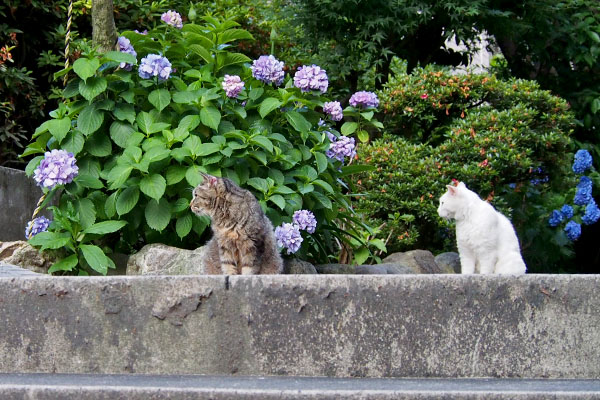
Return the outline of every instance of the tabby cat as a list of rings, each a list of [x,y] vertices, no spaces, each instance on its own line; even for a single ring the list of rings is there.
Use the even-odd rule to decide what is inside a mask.
[[[272,225],[270,221],[263,212],[258,202],[252,193],[239,187],[232,181],[226,178],[219,178],[206,174],[202,174],[203,182],[194,189],[193,198],[190,205],[192,212],[198,215],[208,215],[212,221],[211,226],[213,233],[213,237],[208,243],[204,262],[208,274],[224,274],[228,275],[247,274],[280,274],[283,269],[283,261],[277,248]]]

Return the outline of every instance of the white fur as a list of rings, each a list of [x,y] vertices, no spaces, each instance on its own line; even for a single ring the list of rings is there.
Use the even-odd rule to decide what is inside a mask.
[[[497,211],[488,203],[480,199],[478,195],[467,188],[461,181],[456,187],[448,185],[448,190],[440,199],[438,213],[441,217],[449,219],[453,218],[456,222],[456,229],[457,245],[460,257],[462,274],[480,273],[485,274],[522,274],[526,272],[526,266],[521,256],[519,244],[515,231],[510,221],[503,215]]]

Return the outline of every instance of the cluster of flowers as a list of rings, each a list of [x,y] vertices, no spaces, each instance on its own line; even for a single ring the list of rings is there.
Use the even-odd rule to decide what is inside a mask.
[[[227,97],[234,98],[238,97],[239,93],[244,89],[245,84],[238,75],[225,75],[222,83],[222,87],[225,91]]]
[[[31,220],[26,228],[25,233],[25,237],[28,239],[36,235],[41,232],[43,232],[47,230],[51,222],[50,220],[43,216]]]
[[[119,51],[125,53],[130,54],[137,58],[137,53],[131,44],[130,40],[125,37],[121,36],[118,40]],[[119,67],[125,70],[130,71],[132,70],[132,64],[121,62],[123,63],[120,63]]]
[[[326,132],[329,139],[331,143],[329,150],[326,151],[326,156],[330,158],[338,160],[343,162],[345,157],[349,157],[351,160],[356,154],[355,139],[343,135],[338,138],[330,132]]]
[[[278,246],[287,250],[287,254],[297,253],[303,241],[300,230],[305,230],[309,233],[314,233],[316,228],[317,222],[313,212],[306,210],[300,210],[293,213],[292,223],[284,223],[275,229],[275,235]]]
[[[590,225],[596,222],[600,219],[600,210],[592,196],[593,182],[588,176],[581,176],[579,182],[576,187],[576,192],[573,201],[574,204],[582,208],[585,207],[581,221],[584,225]],[[577,240],[581,234],[581,224],[572,219],[575,215],[576,210],[570,205],[566,204],[559,210],[553,210],[548,221],[549,225],[553,227],[560,225],[563,221],[568,221],[565,226],[564,230],[568,238],[572,241]],[[577,151],[572,168],[575,173],[580,175],[583,174],[592,167],[592,157],[587,150],[582,149]]]

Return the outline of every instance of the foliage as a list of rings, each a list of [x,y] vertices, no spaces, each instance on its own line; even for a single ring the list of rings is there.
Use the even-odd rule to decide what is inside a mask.
[[[438,200],[452,179],[460,180],[511,217],[521,240],[526,261],[533,272],[545,267],[544,262],[557,263],[560,258],[551,258],[557,254],[570,255],[567,243],[544,242],[542,237],[551,239],[555,233],[547,224],[550,205],[546,203],[550,196],[562,193],[569,169],[568,135],[575,124],[566,102],[540,89],[535,82],[518,80],[501,81],[490,75],[454,75],[448,71],[428,67],[415,69],[412,74],[400,74],[392,78],[380,95],[389,134],[359,149],[359,159],[377,168],[377,172],[361,175],[358,192],[370,194],[358,199],[359,208],[367,213],[375,226],[383,224],[382,235],[390,251],[420,247],[435,251],[454,247],[453,229],[436,215]]]
[[[142,79],[134,64],[132,71],[125,70],[137,61],[131,53],[112,52],[102,55],[83,52],[72,68],[74,77],[63,91],[64,101],[37,130],[24,155],[40,154],[49,149],[61,148],[75,154],[79,170],[78,177],[64,187],[49,230],[36,235],[30,242],[42,248],[64,249],[63,260],[52,267],[53,271],[105,272],[114,265],[105,254],[111,251],[132,252],[147,243],[160,242],[188,248],[197,247],[207,238],[209,219],[195,217],[189,209],[192,188],[201,182],[200,172],[227,177],[253,192],[275,226],[292,220],[293,213],[301,208],[312,210],[318,222],[316,231],[307,237],[298,255],[317,261],[327,261],[350,236],[361,238],[360,230],[369,228],[358,225],[341,185],[341,178],[361,167],[345,165],[325,155],[330,143],[326,130],[339,136],[334,127],[317,123],[326,116],[319,110],[327,99],[315,91],[305,93],[293,86],[293,80],[288,75],[283,87],[273,87],[253,78],[246,55],[232,51],[235,41],[252,39],[251,35],[234,23],[204,16],[202,25],[184,24],[183,29],[176,29],[163,24],[145,35],[130,31],[123,32],[137,53],[138,61],[155,53],[167,58],[173,70],[162,70],[161,78]],[[238,74],[245,83],[245,89],[235,98],[229,98],[222,86],[224,74]],[[376,123],[371,112],[367,122],[359,111],[349,107],[346,112],[363,125]],[[26,171],[30,176],[42,158],[41,154],[30,161]],[[337,228],[337,223],[345,225],[346,233]],[[48,199],[60,189],[52,188]],[[160,57],[161,69],[168,65]]]

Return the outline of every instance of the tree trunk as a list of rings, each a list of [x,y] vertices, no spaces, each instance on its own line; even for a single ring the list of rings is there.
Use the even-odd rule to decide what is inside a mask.
[[[113,12],[113,0],[92,0],[92,39],[94,46],[98,46],[98,50],[103,53],[114,50],[117,40],[117,36]]]

